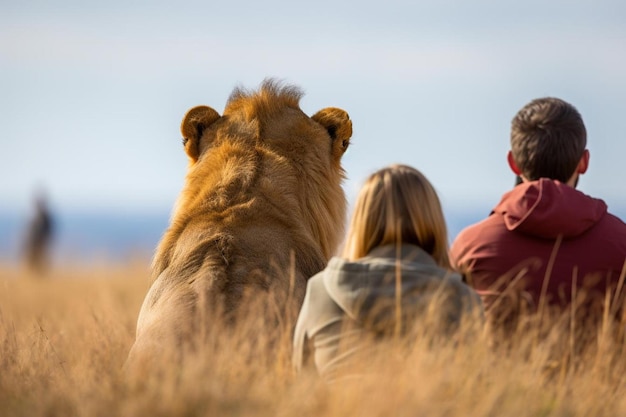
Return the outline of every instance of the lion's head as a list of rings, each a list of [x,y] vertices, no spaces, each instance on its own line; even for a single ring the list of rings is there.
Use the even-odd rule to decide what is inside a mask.
[[[344,175],[341,159],[350,142],[352,125],[347,113],[339,108],[326,108],[309,117],[298,107],[302,92],[297,88],[266,79],[258,91],[236,89],[229,99],[222,115],[207,106],[194,107],[184,116],[181,127],[184,147],[189,159],[188,171],[184,187],[173,212],[170,226],[158,246],[153,265],[155,281],[143,305],[138,324],[137,340],[152,326],[163,326],[164,313],[184,320],[183,310],[196,311],[200,300],[208,294],[219,299],[227,310],[236,308],[242,294],[250,289],[285,290],[291,285],[297,300],[301,301],[308,278],[324,268],[343,237],[346,201],[341,185]]]
[[[241,245],[247,249],[238,262],[249,263],[265,254],[268,259],[273,256],[275,262],[293,250],[304,274],[308,277],[322,268],[336,249],[342,237],[346,206],[346,200],[341,184],[344,177],[340,159],[348,147],[352,131],[351,121],[345,111],[335,108],[326,108],[309,117],[299,108],[300,90],[292,86],[282,87],[274,81],[266,80],[257,93],[236,89],[231,95],[222,116],[210,107],[200,106],[190,109],[184,117],[181,125],[184,147],[190,161],[185,185],[176,205],[170,227],[159,246],[155,258],[154,268],[157,275],[174,262],[201,264],[202,259],[188,257],[194,245],[206,239],[208,233],[223,236],[228,242],[221,250],[232,254]],[[229,263],[236,260],[226,256]]]

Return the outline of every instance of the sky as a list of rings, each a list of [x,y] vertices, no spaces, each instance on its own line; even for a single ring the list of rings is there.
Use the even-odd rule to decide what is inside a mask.
[[[534,97],[557,96],[576,105],[586,123],[592,164],[578,185],[583,192],[604,199],[611,208],[626,207],[626,127],[626,3],[622,0],[559,0],[547,1],[459,0],[319,1],[307,3],[281,0],[216,2],[190,0],[183,2],[116,0],[99,1],[59,0],[0,0],[0,210],[26,210],[36,189],[44,187],[56,210],[168,211],[183,185],[187,161],[181,145],[180,122],[187,109],[203,103],[221,112],[233,87],[255,88],[268,76],[302,87],[301,109],[310,115],[327,106],[341,107],[350,114],[354,129],[352,144],[342,161],[348,177],[344,185],[350,202],[368,174],[392,162],[414,165],[431,180],[447,210],[491,209],[515,180],[506,163],[510,122],[517,111]]]

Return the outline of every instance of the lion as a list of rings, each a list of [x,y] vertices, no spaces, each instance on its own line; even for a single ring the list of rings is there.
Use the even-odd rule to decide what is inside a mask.
[[[341,160],[349,145],[352,134],[352,122],[344,110],[331,107],[322,109],[310,118],[298,107],[303,92],[297,87],[266,78],[257,91],[235,88],[228,100],[222,116],[209,106],[195,106],[185,114],[181,126],[184,148],[189,160],[188,170],[182,191],[173,209],[170,224],[157,247],[152,266],[153,282],[142,304],[137,322],[136,337],[126,363],[157,356],[164,348],[177,348],[215,325],[215,321],[232,321],[249,298],[267,300],[261,305],[275,307],[272,314],[291,317],[275,317],[282,322],[294,322],[303,299],[308,278],[323,269],[343,239],[347,202],[342,186],[345,175]]]

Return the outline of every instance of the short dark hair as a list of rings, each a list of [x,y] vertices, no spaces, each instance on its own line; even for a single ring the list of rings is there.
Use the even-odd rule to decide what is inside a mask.
[[[581,116],[574,106],[558,98],[547,97],[533,100],[522,108],[512,120],[511,133],[511,150],[514,161],[525,178],[531,181],[541,178],[548,178],[566,182],[571,178],[586,148],[586,130]]]

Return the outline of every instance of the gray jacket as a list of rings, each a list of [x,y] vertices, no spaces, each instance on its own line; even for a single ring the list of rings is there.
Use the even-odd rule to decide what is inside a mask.
[[[308,281],[305,298],[295,327],[293,361],[297,371],[302,367],[309,342],[313,345],[315,364],[320,374],[327,379],[332,379],[342,366],[352,361],[365,346],[368,337],[382,337],[397,333],[406,334],[418,324],[443,326],[448,329],[458,326],[463,315],[477,308],[482,319],[482,308],[479,298],[473,290],[463,283],[459,275],[439,267],[431,256],[419,247],[412,245],[401,245],[399,259],[394,245],[377,247],[365,257],[355,262],[349,262],[341,258],[332,258],[326,268]],[[396,288],[400,289],[400,297],[396,296]]]

